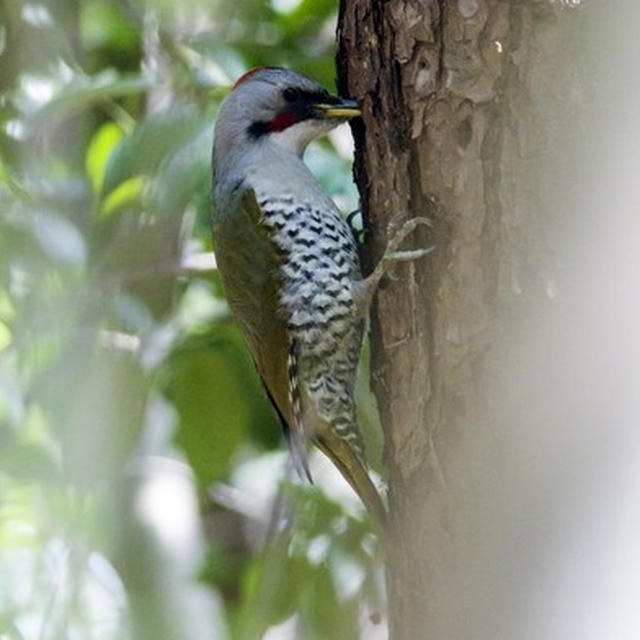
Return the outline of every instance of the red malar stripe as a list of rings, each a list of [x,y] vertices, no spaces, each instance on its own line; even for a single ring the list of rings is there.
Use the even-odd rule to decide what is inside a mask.
[[[269,126],[270,131],[275,132],[279,132],[284,130],[290,126],[300,121],[300,116],[295,113],[289,112],[279,113],[270,123]]]

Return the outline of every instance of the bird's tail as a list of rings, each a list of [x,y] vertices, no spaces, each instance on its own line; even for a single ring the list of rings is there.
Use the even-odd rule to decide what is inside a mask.
[[[313,485],[313,481],[308,464],[306,443],[299,430],[285,427],[284,432],[288,445],[294,467],[298,475],[301,479],[305,479]]]
[[[388,516],[386,507],[365,466],[349,444],[330,427],[315,435],[314,439],[317,445],[339,470],[350,485],[359,496],[381,534],[386,533]]]

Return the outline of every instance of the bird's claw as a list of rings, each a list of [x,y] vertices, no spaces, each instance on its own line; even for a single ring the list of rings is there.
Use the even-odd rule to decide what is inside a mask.
[[[412,251],[402,251],[398,252],[397,249],[407,236],[413,232],[418,226],[432,226],[431,221],[425,217],[416,217],[402,223],[399,227],[393,222],[388,225],[387,232],[391,237],[388,243],[385,253],[385,258],[389,260],[411,260],[419,258],[432,251],[434,247]]]
[[[386,259],[390,261],[412,261],[423,257],[435,250],[435,244],[427,248],[418,249],[402,251],[395,251],[387,254]]]
[[[351,231],[352,235],[358,246],[361,246],[364,242],[365,230],[362,223],[362,212],[360,209],[356,209],[347,215],[346,221]],[[357,223],[357,218],[360,218],[359,225]]]

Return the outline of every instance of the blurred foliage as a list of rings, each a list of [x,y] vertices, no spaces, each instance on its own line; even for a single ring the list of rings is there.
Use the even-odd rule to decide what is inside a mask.
[[[6,0],[0,3],[0,577],[0,638],[16,639],[340,638],[379,637],[380,629],[367,623],[369,613],[377,613],[381,589],[376,544],[358,501],[321,456],[311,459],[318,486],[302,487],[291,481],[279,427],[263,395],[249,356],[228,313],[215,269],[208,223],[210,204],[210,153],[215,112],[234,77],[251,65],[290,65],[333,88],[335,0],[212,1],[124,0]],[[311,167],[346,211],[356,203],[348,161],[326,139],[308,151]],[[375,410],[363,391],[364,423],[375,424]]]

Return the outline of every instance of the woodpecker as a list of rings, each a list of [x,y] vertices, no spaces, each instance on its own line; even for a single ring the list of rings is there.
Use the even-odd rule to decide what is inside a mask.
[[[308,142],[361,113],[356,101],[332,96],[313,80],[284,68],[260,67],[243,74],[220,107],[215,127],[213,154],[214,196],[212,224],[217,264],[230,309],[241,328],[268,397],[278,415],[298,471],[310,479],[306,458],[307,441],[313,442],[327,455],[354,489],[378,525],[384,529],[387,511],[368,473],[363,440],[357,424],[354,389],[367,312],[377,284],[390,261],[419,258],[425,250],[396,252],[399,243],[425,218],[414,218],[398,230],[371,276],[362,279],[354,236],[331,198],[321,188],[301,158]]]

